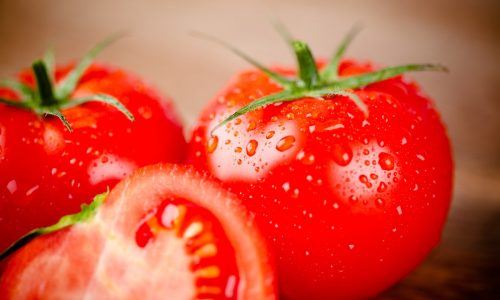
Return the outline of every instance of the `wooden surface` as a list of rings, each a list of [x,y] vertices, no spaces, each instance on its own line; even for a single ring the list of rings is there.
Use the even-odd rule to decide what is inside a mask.
[[[446,64],[451,70],[450,74],[412,74],[434,98],[448,127],[453,144],[456,166],[454,200],[442,243],[419,268],[405,280],[383,295],[380,299],[500,299],[500,116],[500,54],[500,2],[495,0],[429,1],[412,0],[364,1],[297,1],[219,1],[138,1],[0,0],[0,77],[10,76],[41,55],[49,44],[55,45],[57,60],[63,62],[79,57],[99,40],[117,31],[127,31],[129,36],[113,45],[100,56],[100,60],[125,67],[146,78],[162,92],[174,97],[179,112],[190,127],[203,106],[237,70],[249,66],[216,45],[191,37],[188,32],[196,30],[216,35],[245,50],[264,63],[292,64],[293,60],[288,50],[269,24],[270,16],[281,18],[296,36],[308,41],[318,56],[328,56],[341,38],[353,24],[360,22],[365,28],[349,50],[347,56],[373,60],[385,65],[413,62],[438,62]]]

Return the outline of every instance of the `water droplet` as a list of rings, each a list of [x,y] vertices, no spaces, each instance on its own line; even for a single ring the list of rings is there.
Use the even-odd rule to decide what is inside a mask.
[[[364,155],[367,155],[371,152],[367,149],[364,149],[363,152]]]
[[[138,109],[139,114],[145,119],[147,120],[151,118],[153,113],[150,107],[148,106],[143,106]]]
[[[256,152],[258,146],[258,142],[255,140],[253,139],[249,141],[246,147],[246,151],[249,156],[253,156]]]
[[[381,193],[385,191],[386,191],[387,187],[386,183],[385,182],[381,182],[378,187],[377,190],[377,192]]]
[[[298,152],[296,156],[297,161],[298,160],[302,160],[305,156],[305,152],[302,150]]]
[[[378,179],[378,175],[377,175],[373,173],[371,173],[370,176],[370,178],[374,180]]]
[[[7,183],[6,187],[10,194],[12,194],[16,192],[18,187],[17,188],[17,184],[16,180],[12,180]]]
[[[332,153],[333,159],[338,165],[342,166],[346,166],[351,162],[352,158],[352,151],[350,147],[344,144],[334,144],[332,147]]]
[[[407,144],[407,140],[404,136],[401,140],[401,145],[403,145]]]
[[[367,188],[371,188],[372,187],[372,183],[370,182],[369,181],[367,176],[365,175],[360,175],[359,178],[360,182],[364,184]]]
[[[26,196],[30,196],[32,194],[37,190],[39,189],[39,185],[35,185],[26,192]]]
[[[294,145],[295,141],[295,137],[290,135],[285,137],[284,137],[277,143],[276,148],[277,150],[282,152],[287,150],[291,148]]]
[[[349,197],[349,201],[352,203],[355,203],[359,200],[358,199],[356,196],[352,195]]]
[[[240,147],[236,147],[234,151],[234,152],[239,153],[243,152],[242,151],[242,148]]]
[[[107,156],[102,156],[101,159],[102,164],[103,163],[107,163],[109,160]]]
[[[240,125],[242,122],[241,118],[237,118],[235,121],[235,125]]]
[[[275,133],[275,131],[269,131],[268,133],[267,131],[266,138],[267,139],[269,139],[273,137]]]
[[[378,144],[380,147],[384,147],[385,145],[385,141],[381,140],[380,141],[379,139]]]
[[[249,131],[250,131],[254,130],[257,126],[256,122],[252,120],[253,121],[250,121],[248,125],[246,130]]]
[[[283,190],[286,192],[288,192],[290,188],[290,186],[289,182],[285,182],[282,186]]]
[[[425,157],[423,155],[419,154],[416,155],[416,156],[419,160],[424,161],[425,159]]]
[[[218,136],[212,136],[208,141],[207,145],[207,149],[208,153],[213,153],[217,147],[218,145]]]
[[[393,170],[394,168],[394,160],[393,156],[387,153],[383,152],[382,151],[379,155],[379,162],[378,162],[380,166],[383,170]]]
[[[400,214],[400,217],[403,213],[401,206],[397,206],[396,209],[396,210],[399,216]]]
[[[375,202],[376,206],[380,208],[384,206],[385,205],[385,201],[381,198],[377,198]]]

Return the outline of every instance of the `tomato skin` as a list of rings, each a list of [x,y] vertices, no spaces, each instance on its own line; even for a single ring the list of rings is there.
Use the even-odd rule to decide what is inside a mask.
[[[64,110],[63,113],[73,128],[72,134],[64,126],[59,119],[50,117],[40,118],[32,112],[0,104],[0,231],[2,235],[0,242],[0,249],[4,249],[13,242],[32,229],[56,222],[61,216],[78,211],[82,203],[91,201],[94,195],[104,192],[138,167],[159,162],[179,162],[184,159],[186,146],[181,125],[173,109],[170,99],[163,98],[138,78],[122,70],[104,65],[94,64],[84,74],[72,96],[74,98],[100,93],[109,94],[120,100],[135,117],[135,121],[131,122],[115,108],[104,104],[94,102]],[[19,78],[23,82],[33,86],[34,80],[32,73],[27,71],[20,74]],[[71,70],[72,65],[56,69],[56,81],[60,79]],[[0,89],[0,96],[11,99],[15,96],[10,90]]]
[[[210,137],[210,130],[227,116],[255,99],[282,90],[261,72],[249,71],[238,75],[203,111],[193,131],[188,160],[201,169],[207,170],[221,180],[227,188],[239,195],[245,205],[254,213],[262,230],[274,248],[280,280],[280,292],[283,299],[355,299],[373,297],[402,278],[418,265],[439,241],[450,203],[453,165],[449,140],[441,120],[430,99],[424,95],[416,84],[399,77],[374,84],[354,91],[369,108],[369,116],[366,120],[362,113],[349,98],[338,96],[320,100],[308,98],[265,107],[246,114],[214,132],[215,137]],[[340,76],[363,73],[374,69],[371,65],[345,61],[340,66]],[[290,74],[290,69],[279,72]]]
[[[93,218],[65,229],[38,237],[10,257],[5,270],[0,279],[0,299],[66,299],[70,298],[115,299],[160,299],[167,295],[173,299],[194,299],[196,295],[204,294],[194,287],[203,279],[186,258],[189,254],[182,248],[176,248],[176,243],[186,247],[189,243],[185,235],[175,239],[168,230],[159,232],[153,241],[145,245],[137,245],[135,238],[136,231],[144,216],[170,197],[179,198],[207,210],[217,218],[234,250],[234,257],[222,257],[223,260],[236,260],[239,270],[240,284],[238,285],[236,299],[249,300],[256,299],[271,300],[276,299],[273,266],[267,253],[267,247],[247,212],[236,197],[220,187],[218,183],[188,166],[164,164],[158,164],[139,169],[122,181],[114,188]],[[213,299],[234,299],[222,289],[222,293],[213,294]],[[198,256],[197,260],[213,261],[213,257]],[[221,251],[220,237],[213,242]],[[208,281],[215,279],[209,276]]]

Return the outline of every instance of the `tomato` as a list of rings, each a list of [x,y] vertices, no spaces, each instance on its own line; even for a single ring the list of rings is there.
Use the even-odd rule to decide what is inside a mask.
[[[63,215],[78,211],[81,203],[89,201],[94,195],[104,192],[138,167],[159,162],[179,162],[184,160],[186,145],[179,120],[174,111],[170,99],[161,97],[157,92],[137,77],[121,69],[93,63],[86,70],[68,97],[68,106],[80,99],[97,94],[117,98],[136,119],[132,123],[116,107],[98,102],[91,102],[71,107],[61,107],[61,112],[71,127],[72,132],[56,117],[45,115],[44,111],[38,113],[39,106],[32,109],[19,108],[11,103],[0,103],[0,233],[0,250],[4,249],[21,236],[34,228],[54,223]],[[0,88],[0,99],[12,100],[13,104],[20,103],[21,94],[10,88]],[[55,69],[55,81],[58,85],[76,68],[72,65]],[[34,89],[36,81],[32,71],[24,71],[18,76],[19,82]]]
[[[403,71],[431,69],[435,67],[410,65],[377,71],[371,64],[346,60],[338,62],[343,47],[329,64],[316,63],[305,43],[293,41],[300,69],[278,68],[246,71],[236,76],[204,109],[193,131],[188,160],[199,168],[208,171],[223,182],[225,187],[236,193],[251,212],[271,244],[276,255],[281,297],[285,299],[351,299],[373,297],[402,278],[418,265],[439,241],[450,203],[453,170],[449,138],[431,99],[422,92],[418,85],[400,75]],[[297,73],[299,80],[290,78]]]
[[[161,164],[142,168],[116,186],[95,214],[87,220],[61,230],[37,238],[9,258],[6,269],[0,281],[0,299],[66,299],[71,298],[122,299],[228,299],[275,299],[274,276],[264,242],[256,230],[251,218],[235,197],[210,180],[186,166],[165,165]]]

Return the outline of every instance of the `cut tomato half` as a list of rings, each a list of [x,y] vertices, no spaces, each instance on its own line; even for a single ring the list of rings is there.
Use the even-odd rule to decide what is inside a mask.
[[[91,219],[59,231],[38,237],[8,259],[6,268],[0,280],[0,299],[176,299],[276,299],[275,276],[266,245],[255,228],[253,218],[240,206],[239,201],[213,181],[186,166],[161,164],[140,169],[117,185]]]

